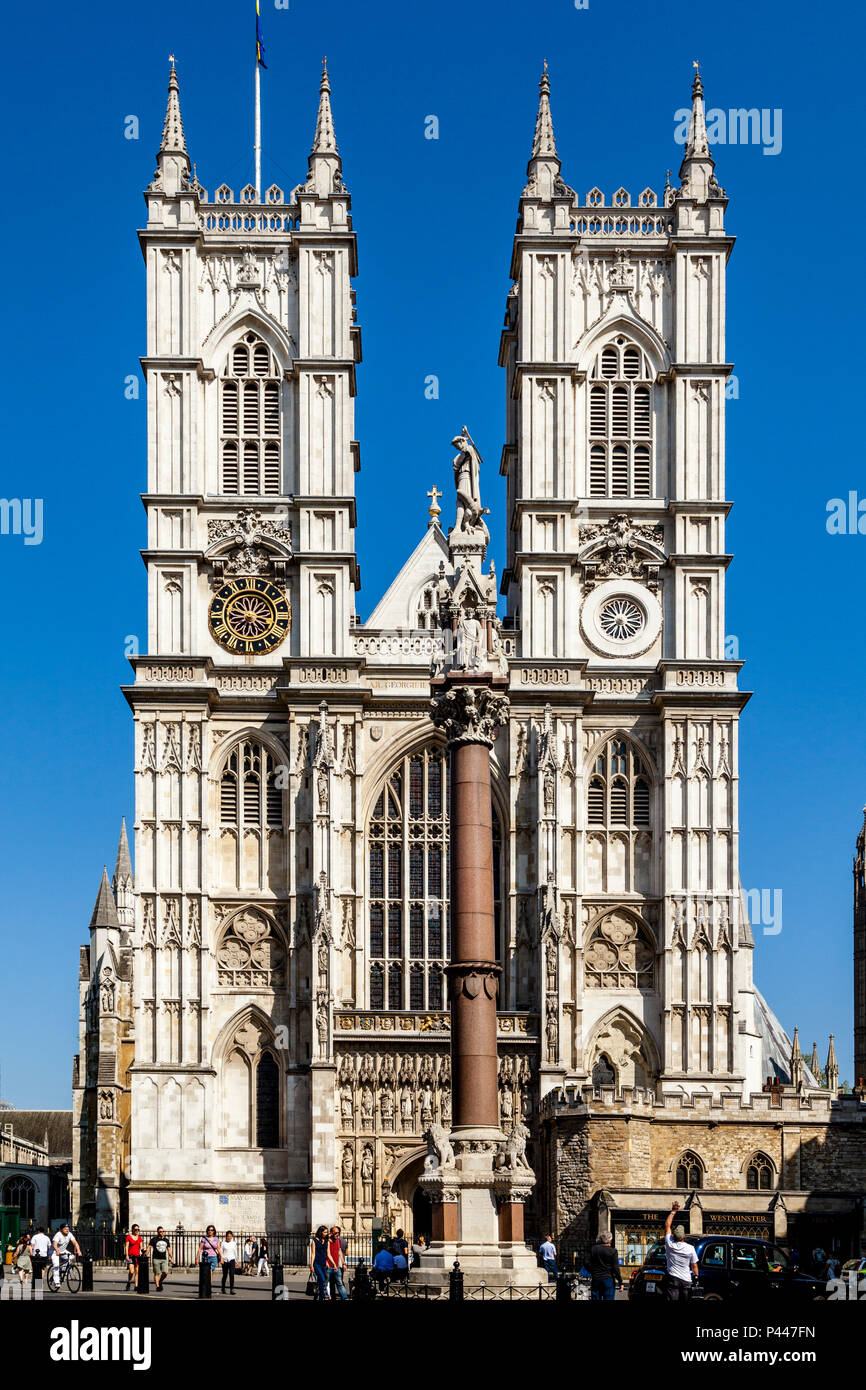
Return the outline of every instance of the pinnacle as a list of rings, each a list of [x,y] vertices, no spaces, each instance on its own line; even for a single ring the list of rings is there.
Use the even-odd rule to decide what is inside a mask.
[[[179,84],[172,54],[166,112],[160,153],[186,155],[187,153],[179,100]]]
[[[539,83],[540,97],[532,149],[532,158],[556,158],[557,154],[550,107],[550,83],[545,59],[542,76]]]
[[[323,61],[323,67],[320,85],[320,95],[315,134],[312,149],[312,154],[338,154],[338,150],[330,101],[330,84],[326,57]]]
[[[90,924],[90,930],[100,927],[109,927],[120,928],[120,923],[117,913],[115,901],[109,881],[106,867],[104,867],[101,881]]]
[[[117,885],[125,880],[132,880],[133,875],[130,852],[125,821],[125,817],[122,817],[121,827],[112,886],[116,893]]]

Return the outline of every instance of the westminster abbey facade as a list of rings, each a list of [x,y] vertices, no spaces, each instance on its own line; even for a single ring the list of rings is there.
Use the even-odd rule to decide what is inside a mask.
[[[450,1127],[448,789],[446,742],[431,720],[431,679],[455,642],[464,668],[492,657],[508,682],[509,718],[492,751],[501,1122],[526,1121],[537,1182],[528,1225],[580,1243],[604,1220],[631,1260],[680,1188],[692,1229],[757,1228],[782,1239],[794,1221],[827,1221],[853,1244],[859,1219],[845,1156],[863,1134],[862,1104],[837,1098],[838,1068],[802,1058],[757,991],[738,867],[739,662],[725,659],[725,456],[727,205],[708,146],[700,75],[678,183],[580,194],[565,182],[555,141],[546,70],[514,243],[500,354],[507,414],[500,469],[507,481],[506,549],[497,575],[492,545],[465,579],[448,495],[366,623],[358,620],[354,480],[362,459],[353,424],[360,337],[355,305],[356,239],[324,71],[309,170],[297,188],[202,188],[192,170],[172,67],[164,132],[140,238],[147,274],[147,647],[126,690],[135,734],[134,874],[122,840],[114,887],[104,880],[80,966],[81,1044],[76,1062],[74,1212],[79,1219],[300,1231],[330,1220],[361,1232],[387,1211],[404,1227],[424,1230],[428,1215],[417,1185],[430,1121]],[[388,519],[387,481],[375,525]]]

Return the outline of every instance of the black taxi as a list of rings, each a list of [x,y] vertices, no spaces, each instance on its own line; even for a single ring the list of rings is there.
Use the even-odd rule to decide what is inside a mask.
[[[827,1298],[826,1281],[802,1273],[779,1246],[763,1240],[724,1235],[701,1235],[686,1238],[696,1251],[699,1273],[695,1295],[708,1301],[773,1298],[778,1297],[800,1300]],[[628,1298],[664,1297],[666,1262],[664,1241],[659,1240],[651,1247],[642,1266],[631,1275]]]

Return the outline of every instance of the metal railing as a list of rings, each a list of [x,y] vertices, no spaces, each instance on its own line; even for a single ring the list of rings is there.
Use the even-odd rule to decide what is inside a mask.
[[[232,1229],[242,1260],[244,1247],[248,1239],[256,1241],[261,1255],[261,1240],[266,1237],[268,1246],[267,1257],[270,1268],[279,1263],[285,1268],[305,1268],[309,1263],[311,1233]],[[125,1231],[82,1225],[73,1230],[84,1255],[101,1265],[122,1265],[125,1261]],[[205,1235],[204,1231],[176,1228],[165,1230],[175,1267],[192,1268],[198,1265],[201,1241]],[[346,1243],[346,1261],[351,1267],[362,1260],[368,1263],[373,1259],[373,1238],[371,1233],[346,1233],[342,1235]],[[143,1250],[155,1236],[155,1231],[142,1229]],[[217,1231],[217,1239],[221,1239],[225,1231]]]

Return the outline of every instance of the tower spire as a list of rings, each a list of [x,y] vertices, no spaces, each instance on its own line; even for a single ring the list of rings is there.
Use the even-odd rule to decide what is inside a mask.
[[[818,1054],[817,1043],[813,1041],[813,1049],[808,1063],[809,1069],[819,1086],[822,1081],[822,1071]]]
[[[694,59],[693,65],[695,72],[692,84],[692,107],[686,139],[683,160],[680,169],[681,188],[680,195],[701,202],[706,201],[707,197],[723,197],[724,193],[720,188],[713,172],[715,164],[710,151],[705,112],[703,86],[699,61]]]
[[[524,197],[539,198],[546,202],[555,196],[570,195],[571,190],[567,189],[560,176],[561,166],[556,147],[550,103],[550,80],[545,59],[542,74],[539,84],[539,101],[530,159],[527,168],[528,181],[523,193]]]
[[[179,84],[175,66],[174,54],[169,56],[170,66],[167,103],[160,151],[162,154],[187,155],[186,145],[179,100]]]
[[[557,158],[557,153],[550,106],[550,85],[546,58],[543,64],[543,71],[539,86],[539,103],[532,149],[532,158],[547,157]]]
[[[175,194],[189,186],[190,162],[187,150],[180,107],[179,86],[173,53],[169,58],[170,70],[166,110],[161,143],[157,158],[157,174],[151,188],[167,194]]]
[[[99,928],[118,928],[120,924],[118,919],[116,907],[108,877],[107,869],[104,865],[103,873],[92,915],[90,925],[91,932]]]
[[[312,154],[338,154],[338,150],[330,101],[330,82],[327,67],[327,57],[323,58],[318,111]]]
[[[336,193],[345,196],[346,191],[342,182],[342,163],[336,139],[330,99],[330,82],[326,58],[323,59],[315,133],[309,160],[309,172],[304,191],[315,193],[318,198],[327,198]]]

